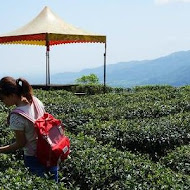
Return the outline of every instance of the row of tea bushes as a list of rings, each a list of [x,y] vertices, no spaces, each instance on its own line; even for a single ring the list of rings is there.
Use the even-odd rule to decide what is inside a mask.
[[[32,190],[36,189],[41,190],[47,189],[54,190],[67,190],[64,186],[64,184],[63,183],[57,184],[53,181],[34,176],[34,175],[29,174],[28,171],[22,168],[22,169],[17,168],[16,170],[11,168],[6,168],[6,170],[2,171],[0,171],[0,181],[1,187],[0,189],[5,190],[17,190],[15,189],[24,190]]]
[[[80,111],[81,115],[87,116],[92,119],[110,120],[111,119],[124,119],[145,118],[155,118],[169,115],[170,114],[175,114],[184,111],[189,111],[190,109],[190,105],[189,100],[177,99],[166,100],[152,101],[143,101],[143,97],[141,97],[141,101],[135,101],[133,100],[129,101],[124,99],[122,95],[118,96],[110,96],[110,100],[102,97],[98,97],[99,99],[100,100],[92,98],[94,99],[89,98],[85,100],[83,98],[83,102],[84,100],[88,106],[89,105],[87,109],[81,110]]]
[[[81,131],[83,131],[88,135],[92,135],[105,143],[111,142],[114,146],[121,150],[129,149],[130,150],[139,150],[143,152],[149,153],[152,158],[156,159],[165,154],[168,149],[172,148],[176,145],[184,144],[189,142],[189,125],[188,127],[189,119],[188,113],[183,113],[184,111],[189,109],[190,104],[188,93],[190,92],[188,88],[179,88],[179,89],[168,86],[163,87],[142,87],[138,88],[132,92],[121,94],[107,94],[97,95],[80,98],[75,96],[71,93],[64,91],[50,91],[47,93],[39,91],[39,98],[43,99],[46,106],[47,111],[56,115],[68,125],[67,130],[68,130],[76,134]],[[165,118],[160,116],[165,115]]]
[[[71,140],[71,158],[60,164],[60,175],[61,183],[58,185],[50,181],[32,176],[24,168],[21,153],[4,155],[0,154],[0,182],[7,184],[7,188],[12,189],[14,181],[16,189],[49,189],[71,189],[135,189],[190,189],[190,177],[187,171],[187,160],[185,159],[180,162],[182,151],[176,150],[172,151],[174,147],[189,143],[189,112],[190,99],[188,95],[190,91],[188,88],[158,87],[151,87],[137,88],[130,91],[124,91],[119,94],[115,93],[78,97],[72,93],[61,90],[53,90],[47,91],[39,90],[35,90],[35,95],[46,105],[46,110],[62,120],[67,124],[66,131]],[[13,135],[5,124],[8,111],[2,104],[0,107],[0,122],[2,126],[0,136],[0,143],[5,144],[12,141]],[[155,163],[149,159],[149,155],[154,156],[167,150],[172,152],[161,158],[159,162]],[[141,150],[141,155],[134,150]],[[12,182],[8,182],[8,178],[13,179]],[[167,165],[167,162],[172,162],[172,165]],[[184,162],[184,167],[179,168]],[[172,167],[174,164],[178,170]],[[133,149],[133,153],[128,151]]]
[[[72,87],[71,91],[74,93],[82,93],[80,92],[84,93],[88,95],[101,94],[107,92],[105,93],[116,91],[118,91],[119,92],[124,90],[117,88],[114,90],[114,88],[107,86],[105,86],[101,84],[90,84],[92,85],[86,84],[80,84],[82,85],[77,85]]]
[[[53,181],[45,178],[41,178],[34,175],[31,175],[28,171],[24,166],[23,160],[19,160],[14,154],[0,154],[0,189],[5,190],[17,190],[15,189],[24,190],[32,190],[36,189],[41,190],[47,189],[54,190],[67,190],[64,184],[62,183],[57,184]]]
[[[104,122],[106,121],[94,120],[84,125],[78,125],[75,131],[76,133],[81,132],[85,133],[86,135],[90,135],[95,137],[99,141],[106,143],[111,143],[112,146],[124,151],[127,149],[132,151],[136,150],[147,153],[153,158],[159,157],[164,155],[168,150],[173,149],[177,145],[187,144],[190,140],[190,115],[187,111],[186,113],[181,113],[160,118],[152,119],[147,119],[125,120],[115,120]]]
[[[173,171],[182,173],[188,175],[190,175],[190,145],[183,145],[185,146],[178,147],[173,151],[172,151],[169,153],[164,157],[160,160],[160,163],[165,165],[166,167],[170,167]]]
[[[62,183],[56,184],[52,181],[36,177],[37,176],[30,175],[23,165],[23,161],[16,160],[15,155],[0,155],[0,162],[1,166],[0,171],[0,184],[3,184],[3,189],[77,189],[122,189],[144,189],[181,189],[188,190],[190,187],[190,177],[188,176],[173,172],[169,169],[158,163],[157,164],[153,163],[145,156],[138,154],[133,154],[127,151],[123,152],[117,150],[109,145],[104,145],[98,142],[93,138],[85,135],[81,133],[76,136],[69,133],[66,134],[71,137],[72,146],[71,159],[67,159],[60,167],[60,176]]]
[[[60,167],[60,176],[63,183],[69,189],[165,189],[190,189],[190,178],[184,174],[174,172],[162,162],[154,163],[145,156],[140,155],[136,153],[130,153],[125,149],[132,150],[140,150],[142,147],[144,152],[154,155],[160,150],[169,150],[176,145],[187,143],[188,139],[182,138],[190,132],[188,127],[189,119],[188,114],[183,111],[189,111],[190,99],[188,96],[189,90],[185,88],[179,89],[171,87],[161,87],[151,89],[146,87],[146,88],[137,89],[119,94],[110,93],[90,96],[78,97],[69,92],[61,91],[50,91],[46,93],[38,91],[37,95],[44,103],[48,112],[52,113],[64,121],[68,126],[66,129],[71,140],[72,145],[71,159],[66,160]],[[159,144],[161,148],[157,149]]]
[[[155,101],[154,100],[150,101],[143,101],[143,97],[141,95],[141,101],[129,100],[125,99],[125,95],[117,95],[113,94],[105,95],[97,95],[89,97],[79,98],[69,94],[69,96],[65,96],[61,99],[58,95],[58,100],[53,102],[54,96],[51,101],[44,101],[47,111],[55,115],[63,116],[63,119],[68,119],[72,122],[77,124],[89,122],[91,120],[97,119],[106,121],[113,120],[124,119],[147,118],[156,118],[190,110],[190,100],[185,97],[180,99],[159,100]]]
[[[146,87],[139,91],[131,92],[120,94],[115,94],[111,93],[92,96],[87,96],[80,98],[73,95],[74,94],[69,92],[58,90],[48,91],[48,93],[38,90],[35,92],[40,99],[43,99],[43,101],[46,106],[47,111],[55,115],[60,115],[66,116],[62,119],[69,118],[71,122],[78,124],[88,122],[89,120],[98,119],[107,121],[110,120],[124,119],[145,118],[152,118],[166,116],[168,115],[190,110],[190,98],[187,94],[187,91],[174,88],[168,87],[167,93],[162,93],[167,90],[163,87],[163,92],[156,91],[147,91]]]
[[[62,179],[66,186],[70,187],[71,180],[74,187],[80,189],[114,189],[112,190],[119,189],[123,190],[130,189],[137,189],[141,190],[150,189],[190,189],[190,177],[176,173],[169,169],[163,166],[158,163],[156,164],[150,161],[147,157],[137,154],[133,154],[127,151],[123,152],[117,150],[109,145],[104,145],[99,143],[93,138],[80,133],[76,136],[74,135],[70,135],[73,149],[71,155],[71,159],[69,159],[61,166],[62,172]]]

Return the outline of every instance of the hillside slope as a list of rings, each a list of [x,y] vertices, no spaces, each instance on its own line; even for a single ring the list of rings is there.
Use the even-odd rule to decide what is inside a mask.
[[[190,83],[190,74],[189,76],[190,68],[190,51],[179,51],[181,52],[176,52],[169,55],[152,60],[135,61],[125,62],[121,62],[114,64],[107,65],[107,83],[111,86],[130,87],[138,85],[161,84],[166,84],[176,86],[186,85]],[[75,80],[83,75],[87,75],[91,73],[95,74],[99,77],[100,81],[103,81],[103,66],[91,69],[86,69],[79,72],[73,72],[59,73],[52,76],[52,83],[74,83]]]

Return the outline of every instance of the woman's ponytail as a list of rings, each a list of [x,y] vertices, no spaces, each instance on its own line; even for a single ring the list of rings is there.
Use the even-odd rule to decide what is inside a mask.
[[[20,95],[24,97],[28,100],[29,103],[32,103],[32,99],[33,93],[32,87],[26,80],[22,78],[18,78],[16,81],[16,83],[18,91],[18,95]]]

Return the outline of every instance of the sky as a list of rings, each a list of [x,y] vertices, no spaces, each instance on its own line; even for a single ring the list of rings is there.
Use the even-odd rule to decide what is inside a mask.
[[[126,62],[136,60],[149,60],[168,55],[174,52],[190,50],[190,0],[98,0],[94,1],[84,0],[34,0],[30,1],[22,0],[17,1],[9,0],[1,2],[0,13],[0,34],[2,34],[13,31],[23,26],[29,22],[39,14],[45,6],[48,6],[52,11],[66,22],[87,31],[107,36],[107,64],[114,64],[120,62]],[[87,68],[95,68],[103,65],[104,44],[71,44],[51,46],[50,55],[50,74],[68,72],[77,72]],[[46,50],[44,46],[18,45],[0,45],[0,76],[8,75],[12,75],[16,77],[34,76],[38,74],[45,76]]]

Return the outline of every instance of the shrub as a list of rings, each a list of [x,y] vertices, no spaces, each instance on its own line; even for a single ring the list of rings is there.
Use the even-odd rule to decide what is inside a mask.
[[[96,140],[90,137],[86,136],[81,133],[76,136],[72,136],[71,140],[73,148],[70,160],[69,158],[62,167],[63,181],[68,189],[70,185],[69,183],[70,181],[74,182],[74,186],[80,189],[124,189],[122,190],[131,189],[190,189],[190,178],[187,176],[183,176],[179,174],[175,173],[159,164],[152,163],[148,158],[139,154],[133,154],[127,151],[123,152],[117,150],[113,148],[109,145],[103,145],[99,144]]]
[[[87,94],[88,95],[101,94],[106,92],[107,93],[111,92],[113,89],[111,87],[102,85],[103,84],[83,84],[79,85],[72,87],[72,92],[77,93],[82,92]]]
[[[76,79],[77,84],[78,83],[85,84],[98,84],[99,83],[99,79],[95,74],[91,74],[89,75],[84,75],[80,78]]]
[[[176,148],[175,150],[171,151],[164,157],[160,160],[161,163],[165,165],[165,166],[170,168],[176,172],[179,172],[188,175],[190,175],[190,145],[184,145],[186,146],[181,146]]]

